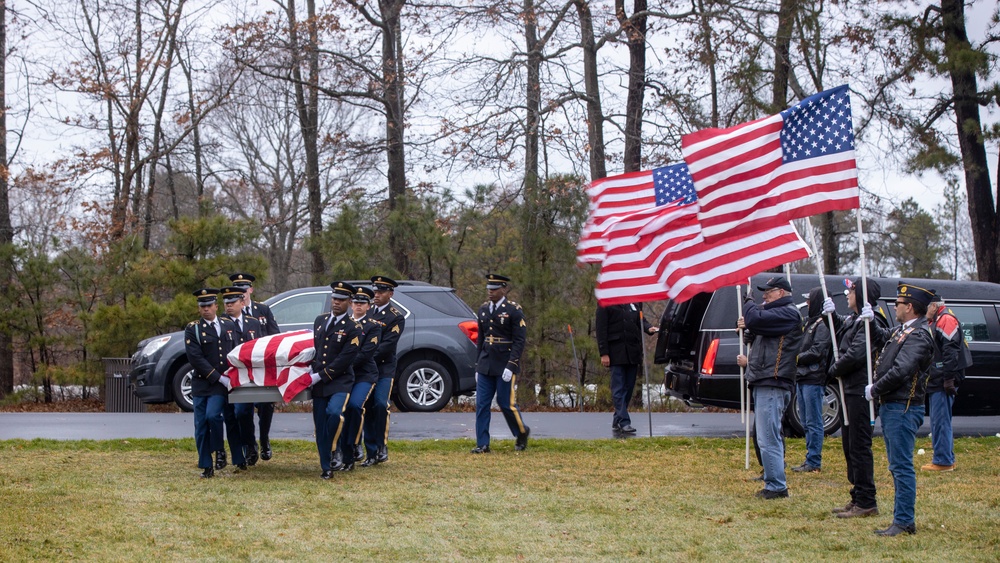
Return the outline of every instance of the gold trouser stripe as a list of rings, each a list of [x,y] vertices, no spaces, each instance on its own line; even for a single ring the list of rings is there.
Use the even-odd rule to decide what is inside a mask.
[[[340,435],[344,425],[344,418],[343,413],[350,398],[350,393],[348,393],[342,406],[341,413],[339,419],[338,427],[333,439],[333,445],[335,450]]]
[[[511,376],[509,398],[510,403],[509,407],[513,414],[517,422],[520,434],[525,434],[525,427],[515,403],[516,376]]]
[[[372,392],[374,388],[373,384],[369,389],[365,399],[362,403],[362,407],[360,420],[357,433],[353,442],[355,446],[359,444],[363,433],[364,420],[366,411],[364,407],[370,397]]]
[[[386,418],[385,429],[384,444],[387,444],[388,440],[389,429],[390,421],[390,407],[392,391],[395,379],[393,378],[390,383],[390,387],[386,402]]]

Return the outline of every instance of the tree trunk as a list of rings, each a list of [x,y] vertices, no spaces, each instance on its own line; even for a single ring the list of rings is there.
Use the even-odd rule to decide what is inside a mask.
[[[962,55],[971,49],[965,25],[963,0],[942,0],[941,7],[945,49],[953,91],[953,100],[968,197],[968,204],[976,256],[979,281],[1000,282],[1000,264],[998,260],[999,224],[988,171],[987,157],[983,139],[978,100],[978,87],[974,68],[962,61]]]
[[[791,66],[789,57],[791,38],[798,6],[798,0],[781,0],[778,15],[778,23],[775,40],[774,57],[774,78],[772,86],[772,113],[777,113],[787,108],[788,96],[788,85]]]
[[[624,172],[640,171],[642,165],[642,131],[644,92],[646,84],[645,55],[646,45],[647,17],[643,15],[630,19],[625,15],[624,0],[616,0],[616,15],[620,25],[624,28],[627,39],[629,54],[629,78],[626,108],[624,163]],[[647,8],[647,0],[634,0],[633,14],[646,12]]]
[[[0,0],[0,250],[11,246],[13,241],[13,230],[10,213],[9,200],[9,172],[7,159],[6,130],[6,114],[5,79],[7,44],[6,31],[6,0]],[[5,330],[0,330],[0,400],[13,392],[13,350],[11,334]],[[7,288],[11,282],[13,274],[13,261],[3,265],[1,282]],[[6,255],[6,251],[0,251],[0,256]]]
[[[597,66],[597,49],[594,34],[592,16],[589,5],[588,0],[575,0],[580,23],[581,40],[583,51],[584,78],[588,119],[588,138],[591,180],[607,177],[605,159],[605,150],[603,136],[603,114]]]
[[[379,2],[384,27],[382,31],[382,62],[383,92],[386,115],[386,132],[388,203],[390,213],[398,210],[406,193],[404,135],[405,129],[404,104],[404,67],[400,21],[400,13],[406,0],[391,0]],[[395,267],[405,278],[413,278],[408,258],[408,236],[394,229],[390,231],[390,245]]]

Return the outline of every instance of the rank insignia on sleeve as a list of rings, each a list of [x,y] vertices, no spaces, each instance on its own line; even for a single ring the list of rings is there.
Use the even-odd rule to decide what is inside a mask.
[[[355,337],[350,343],[351,345],[355,345],[355,346],[359,345],[359,341],[358,337]]]
[[[371,342],[377,344],[378,340],[377,337],[373,337],[371,340]]]
[[[400,330],[398,325],[395,325],[391,331],[391,332],[400,333]]]
[[[519,326],[524,327],[526,326],[526,324],[524,320],[522,319]]]

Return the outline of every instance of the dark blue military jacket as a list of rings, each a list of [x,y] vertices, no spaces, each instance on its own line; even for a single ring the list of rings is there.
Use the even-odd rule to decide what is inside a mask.
[[[369,317],[382,325],[380,341],[373,356],[379,371],[379,378],[394,378],[397,362],[397,345],[405,325],[405,318],[402,312],[389,303],[381,312],[373,306],[368,313]]]
[[[185,348],[188,361],[194,369],[195,373],[192,379],[192,395],[198,397],[228,394],[228,389],[218,380],[230,367],[227,358],[228,353],[240,343],[239,334],[233,322],[226,317],[218,316],[221,328],[221,337],[208,322],[203,319],[189,323],[185,329]]]
[[[515,376],[520,371],[519,362],[525,346],[527,329],[522,309],[519,305],[505,298],[500,305],[491,313],[489,300],[480,307],[478,314],[478,335],[477,346],[478,352],[477,373],[494,376],[501,376],[505,369],[510,369]]]
[[[382,325],[367,315],[358,321],[363,330],[362,343],[354,362],[353,366],[355,382],[375,383],[379,378],[379,370],[374,358],[374,354],[379,345],[382,329]]]
[[[251,302],[251,310],[250,315],[259,321],[262,333],[259,336],[266,336],[280,333],[281,329],[275,320],[273,314],[270,309],[266,304],[257,302]],[[244,312],[245,317],[248,314]]]
[[[348,313],[338,322],[331,322],[329,327],[325,326],[332,313],[326,313],[317,317],[314,322],[314,345],[316,350],[312,365],[312,371],[320,376],[321,380],[312,387],[312,395],[318,397],[328,397],[341,392],[350,392],[354,382],[354,374],[352,365],[360,349],[363,332],[361,325],[354,321]]]

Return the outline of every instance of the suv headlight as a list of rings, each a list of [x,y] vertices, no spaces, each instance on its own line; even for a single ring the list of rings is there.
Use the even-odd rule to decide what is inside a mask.
[[[151,340],[143,347],[141,356],[150,357],[166,345],[170,341],[171,337],[170,335]]]

